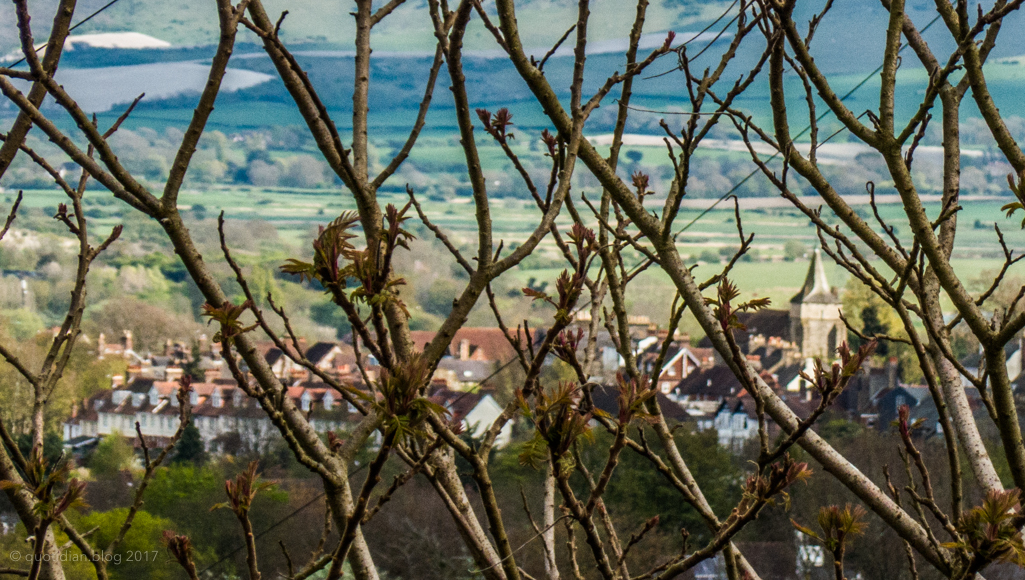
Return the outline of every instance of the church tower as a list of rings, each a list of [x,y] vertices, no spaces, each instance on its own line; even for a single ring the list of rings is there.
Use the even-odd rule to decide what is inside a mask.
[[[840,317],[840,300],[827,281],[820,248],[815,248],[803,287],[790,301],[790,325],[791,337],[800,350],[803,358],[820,358],[831,361],[836,355],[835,351],[846,335],[846,328]]]

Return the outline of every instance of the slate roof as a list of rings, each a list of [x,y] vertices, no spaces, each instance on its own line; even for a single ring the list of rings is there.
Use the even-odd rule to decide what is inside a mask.
[[[442,388],[433,392],[429,400],[442,406],[449,410],[451,414],[451,420],[456,421],[461,421],[479,404],[484,396],[478,393],[459,391],[454,391],[446,388]]]
[[[747,353],[750,336],[761,335],[767,338],[777,337],[789,342],[793,342],[790,329],[790,310],[763,309],[755,312],[742,312],[737,314],[739,321],[746,326],[747,330],[735,330],[734,336],[741,351]],[[699,347],[706,348],[712,348],[711,340],[706,336],[700,340]]]
[[[781,367],[775,370],[774,374],[780,387],[783,388],[793,380],[798,377],[804,368],[804,364],[794,364]]]
[[[127,385],[127,390],[133,393],[140,394],[148,394],[155,381],[154,379],[144,378],[138,377],[140,378],[132,378]]]
[[[615,417],[618,415],[619,409],[618,401],[619,391],[617,387],[609,385],[598,385],[592,391],[592,397],[595,407]],[[690,418],[685,409],[661,393],[657,391],[656,399],[663,414],[667,420],[681,422]]]
[[[269,365],[272,365],[280,359],[283,353],[272,341],[266,340],[268,341],[257,341],[254,346],[257,351],[262,354]],[[290,344],[286,343],[286,348],[292,356],[292,358],[298,358],[298,354]]]
[[[318,342],[307,349],[305,356],[312,364],[318,364],[336,345],[335,343],[327,342]]]
[[[753,350],[748,354],[758,356],[761,364],[763,368],[771,368],[781,361],[784,353],[782,349],[778,348],[771,348],[766,346],[762,346]]]

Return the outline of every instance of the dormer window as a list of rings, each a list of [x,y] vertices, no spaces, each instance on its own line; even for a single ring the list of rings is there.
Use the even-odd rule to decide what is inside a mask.
[[[136,393],[132,393],[132,405],[135,407],[141,407],[146,398],[144,394]]]
[[[311,409],[312,398],[307,390],[302,395],[300,399],[301,410],[308,413]]]
[[[149,405],[156,406],[159,402],[159,393],[155,386],[149,392]]]
[[[323,403],[325,410],[332,410],[334,403],[334,396],[329,392],[324,395],[323,399]]]
[[[129,396],[129,391],[123,390],[115,390],[112,394],[112,401],[114,405],[119,405]]]
[[[220,391],[221,390],[217,389],[213,391],[211,398],[211,403],[213,407],[218,408],[223,407],[223,399]]]
[[[199,404],[199,393],[194,390],[192,391],[191,391],[189,395],[190,399],[190,404],[194,406]]]
[[[241,389],[235,389],[233,396],[233,405],[237,408],[242,407],[243,403],[243,393]]]
[[[98,410],[102,408],[104,403],[103,399],[98,399],[94,401],[94,409]]]

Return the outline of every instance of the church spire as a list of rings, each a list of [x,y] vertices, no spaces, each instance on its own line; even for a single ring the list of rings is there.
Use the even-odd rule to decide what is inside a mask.
[[[838,301],[833,293],[826,277],[824,264],[820,248],[815,248],[805,281],[800,292],[791,299],[791,303],[803,303],[807,302],[818,303],[833,303]]]

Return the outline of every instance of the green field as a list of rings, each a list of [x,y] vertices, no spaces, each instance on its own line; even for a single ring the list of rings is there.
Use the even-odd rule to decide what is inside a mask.
[[[186,189],[179,195],[180,208],[186,210],[201,204],[211,217],[223,210],[227,219],[268,221],[287,239],[296,239],[316,225],[325,223],[342,211],[356,209],[352,198],[340,189],[259,188],[254,186],[214,185],[202,190]],[[1006,201],[995,199],[969,200],[959,214],[960,223],[955,257],[986,260],[1000,258],[1000,249],[992,227],[995,222],[1000,226],[1011,248],[1025,247],[1025,239],[1019,229],[1020,221],[1006,218],[999,209]],[[784,207],[740,210],[745,232],[755,234],[754,246],[768,256],[778,255],[786,240],[797,239],[812,245],[817,236],[808,219],[793,208]],[[682,254],[689,255],[710,248],[739,246],[732,203],[724,202],[705,215],[678,238]],[[532,201],[508,198],[493,200],[491,206],[496,239],[505,239],[507,243],[520,241],[531,231],[540,213]],[[421,202],[432,221],[461,239],[474,237],[473,207],[467,197],[438,202],[420,198]],[[67,200],[57,190],[27,190],[22,207],[53,208]],[[908,241],[909,227],[899,225],[907,219],[898,203],[880,205],[880,212],[887,221],[897,226],[898,234]],[[409,199],[403,194],[382,192],[379,197],[383,204],[404,205]],[[702,210],[683,208],[676,222],[678,228],[699,216]],[[96,219],[100,225],[119,223],[115,216]],[[646,204],[653,210],[660,210],[663,200],[653,199]],[[825,207],[824,214],[826,220],[834,224],[838,220]],[[938,203],[925,204],[932,213],[938,213]],[[13,192],[7,191],[3,196],[6,202],[13,201]],[[868,206],[855,206],[862,209],[867,220],[870,215]],[[592,198],[596,194],[585,191]],[[578,204],[586,213],[586,206]]]
[[[212,217],[221,211],[231,220],[259,220],[273,224],[284,244],[298,246],[307,244],[316,226],[327,222],[342,211],[356,209],[351,197],[333,189],[307,190],[229,186],[213,186],[203,191],[185,190],[180,196],[180,207],[185,210],[202,205],[208,218],[191,226],[200,229],[214,228]],[[732,275],[744,291],[772,298],[775,303],[786,302],[802,283],[806,267],[803,261],[782,261],[783,247],[788,240],[798,240],[810,248],[816,243],[815,232],[808,219],[790,207],[740,211],[745,231],[755,234],[754,245],[757,253],[752,261],[739,263]],[[1025,238],[1016,219],[1006,220],[999,210],[1001,200],[967,201],[960,215],[959,237],[954,256],[954,266],[965,280],[976,278],[981,272],[999,267],[1002,255],[992,228],[994,222],[999,223],[1011,248],[1025,248]],[[706,214],[678,238],[681,253],[687,257],[739,246],[732,208],[724,204]],[[499,199],[492,203],[495,238],[509,244],[519,242],[530,233],[540,214],[533,203],[516,199]],[[473,208],[468,199],[440,202],[425,199],[421,202],[432,221],[450,233],[456,243],[472,244],[476,235]],[[562,268],[554,244],[546,238],[539,253],[541,260],[517,272],[519,278],[553,279]],[[50,209],[65,200],[57,191],[26,191],[24,206]],[[879,206],[883,217],[897,226],[899,235],[906,239],[910,228],[900,226],[902,211],[899,203]],[[638,288],[665,286],[664,275],[651,271],[638,278]],[[842,286],[847,276],[840,267],[830,264],[829,276],[833,285]],[[720,266],[701,262],[695,273],[702,280],[713,274]],[[96,228],[109,227],[121,221],[115,215],[93,219]],[[685,225],[700,214],[696,209],[681,210],[677,223]],[[381,194],[382,202],[403,205],[409,198],[398,194]],[[130,219],[124,224],[129,230],[140,218],[136,213],[124,212]],[[659,208],[659,200],[652,200],[651,209]],[[930,211],[938,212],[937,204],[931,204]],[[869,207],[859,206],[868,216]]]

